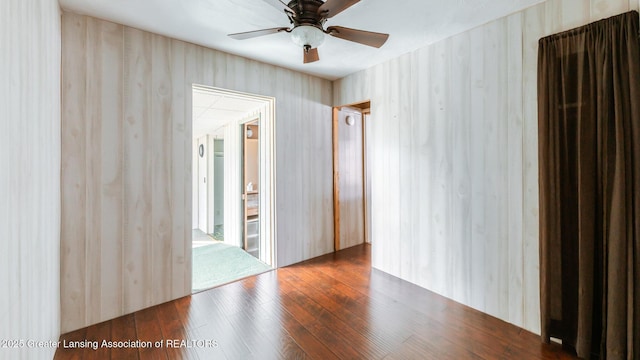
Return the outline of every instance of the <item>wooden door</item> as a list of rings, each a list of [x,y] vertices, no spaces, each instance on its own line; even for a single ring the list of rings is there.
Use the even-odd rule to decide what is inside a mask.
[[[334,160],[334,227],[335,249],[338,250],[361,244],[365,241],[364,200],[364,157],[363,118],[361,110],[348,107],[334,108],[333,124]]]

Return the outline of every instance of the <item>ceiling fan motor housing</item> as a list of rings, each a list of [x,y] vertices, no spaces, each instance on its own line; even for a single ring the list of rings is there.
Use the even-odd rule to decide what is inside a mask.
[[[289,15],[290,20],[294,27],[302,25],[314,26],[322,30],[324,24],[326,20],[325,14],[319,13],[318,9],[325,3],[320,0],[293,0],[288,3],[288,7],[294,11],[294,13]]]

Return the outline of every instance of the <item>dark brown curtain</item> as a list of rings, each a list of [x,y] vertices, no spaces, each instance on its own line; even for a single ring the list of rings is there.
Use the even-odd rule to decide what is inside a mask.
[[[542,338],[548,343],[551,337],[561,339],[566,347],[575,350],[580,358],[599,357],[609,359],[640,359],[640,79],[639,20],[637,12],[630,12],[566,32],[544,38],[539,41],[538,76],[540,209],[540,263]]]

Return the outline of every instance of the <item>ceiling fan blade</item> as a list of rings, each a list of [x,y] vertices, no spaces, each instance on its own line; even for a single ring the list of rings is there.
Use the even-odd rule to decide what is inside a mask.
[[[283,11],[291,13],[294,11],[290,8],[289,8],[287,4],[282,1],[278,0],[263,0],[266,2],[277,9]]]
[[[361,0],[328,0],[318,8],[318,13],[326,18],[330,18],[336,15],[350,7],[355,4]]]
[[[319,59],[318,49],[317,48],[313,48],[311,49],[303,49],[304,59],[304,64],[318,61]]]
[[[239,33],[229,34],[228,36],[232,38],[237,40],[241,40],[248,39],[261,36],[268,35],[284,31],[288,31],[289,29],[285,27],[281,27],[277,28],[273,28],[253,31]]]
[[[326,29],[326,33],[332,36],[340,38],[346,40],[355,42],[374,47],[379,48],[386,42],[389,36],[388,34],[379,33],[360,30],[337,26],[331,26]]]

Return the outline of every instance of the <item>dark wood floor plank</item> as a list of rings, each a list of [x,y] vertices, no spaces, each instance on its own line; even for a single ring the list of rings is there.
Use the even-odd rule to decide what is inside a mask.
[[[315,320],[330,329],[344,339],[350,345],[352,349],[359,353],[361,358],[372,359],[378,359],[383,357],[387,354],[385,350],[378,346],[373,340],[358,332],[349,324],[339,318],[323,307],[312,298],[301,292],[296,290],[287,295],[314,316]]]
[[[236,330],[235,334],[242,334],[243,339],[254,355],[258,358],[291,359],[306,359],[306,354],[283,326],[279,318],[279,304],[275,302],[271,302],[264,304],[255,304],[258,306],[247,308],[245,311],[235,314],[230,320]]]
[[[446,349],[451,349],[451,343],[445,339],[439,336],[433,338],[428,342],[423,341],[415,335],[412,335],[396,349],[384,359],[387,360],[422,359],[444,359],[449,358],[453,355]]]
[[[203,301],[203,299],[209,299],[209,295],[205,292],[202,292],[178,299],[173,301],[177,311],[179,313],[183,327],[189,331],[204,326],[209,322],[209,318],[202,316],[202,314],[197,308]]]
[[[212,336],[216,336],[224,353],[229,359],[242,358],[258,358],[262,356],[266,358],[277,358],[281,357],[279,349],[264,336],[264,328],[267,324],[257,323],[252,317],[256,310],[260,308],[265,299],[258,288],[262,281],[267,282],[274,281],[260,276],[260,279],[251,278],[213,290],[209,293],[211,309],[207,312],[211,318],[224,325],[206,328]],[[217,331],[214,327],[223,328],[223,332]],[[275,332],[279,329],[271,329]]]
[[[198,350],[201,343],[197,342],[198,339],[192,338],[182,322],[178,311],[174,302],[168,302],[154,307],[162,335],[163,346],[166,350],[167,355],[169,359],[199,359]],[[187,340],[187,343],[182,343],[182,340]],[[194,346],[193,341],[196,341]]]
[[[82,359],[83,355],[83,349],[77,349],[73,347],[68,346],[77,342],[84,341],[86,338],[87,328],[83,328],[72,332],[61,335],[60,340],[60,345],[58,349],[55,354],[54,359],[59,360],[71,360]]]
[[[97,346],[84,349],[83,359],[93,360],[94,359],[111,359],[111,347],[101,345],[109,345],[104,343],[104,340],[110,339],[112,322],[105,322],[94,325],[87,328],[86,339]]]
[[[215,300],[206,292],[201,292],[197,298],[193,298],[189,307],[189,313],[191,317],[201,318],[197,327],[192,327],[189,331],[190,336],[194,339],[205,339],[216,342],[217,347],[202,349],[198,349],[199,353],[209,354],[209,357],[203,357],[203,359],[216,358],[228,359],[245,358],[250,355],[250,351],[242,341],[240,337],[233,332],[231,323],[229,321],[226,314],[218,307]],[[221,297],[223,293],[218,293]]]
[[[135,315],[130,314],[111,320],[111,329],[110,340],[117,343],[119,342],[134,341],[138,339],[135,324]],[[130,360],[139,359],[138,351],[134,348],[124,347],[114,347],[111,352],[111,359],[117,359]]]
[[[291,284],[307,297],[314,300],[318,305],[325,309],[334,316],[349,326],[352,330],[368,339],[371,348],[376,350],[378,354],[387,354],[399,344],[403,342],[406,338],[396,333],[390,332],[386,324],[376,324],[368,321],[369,314],[365,308],[360,306],[361,297],[352,298],[348,294],[347,287],[340,288],[337,284],[332,288],[317,285],[325,281],[315,281],[315,279],[320,279],[311,274],[298,270],[296,273],[290,272],[290,280]]]
[[[377,300],[384,299],[389,294],[392,298],[394,302],[399,302],[407,307],[398,307],[396,303],[392,308],[388,308],[382,313],[393,312],[394,309],[403,308],[402,313],[410,314],[411,321],[415,323],[411,331],[421,331],[421,328],[416,328],[415,321],[419,321],[427,326],[443,329],[452,332],[456,330],[456,327],[447,328],[443,327],[436,315],[442,312],[451,302],[459,307],[460,305],[424,290],[413,285],[403,284],[402,280],[390,276],[386,274],[380,274],[375,271],[370,275],[374,284],[369,286],[368,290],[370,294],[378,292],[377,296],[372,296]],[[461,349],[467,349],[472,346],[471,352],[478,355],[491,358],[494,358],[501,353],[494,350],[494,346],[481,343],[469,342],[464,339],[468,338],[469,334],[461,334],[460,339],[456,345]],[[342,279],[347,282],[360,281],[354,280],[353,273],[344,275],[344,273],[333,269],[322,268],[321,271],[327,271],[337,278]],[[377,314],[381,313],[380,311],[375,311],[372,313]],[[402,314],[396,314],[396,316],[402,316]],[[383,289],[388,289],[388,291],[383,291]]]
[[[401,343],[411,336],[412,332],[421,332],[431,329],[436,331],[431,331],[431,336],[440,335],[445,331],[451,332],[455,331],[454,335],[460,335],[459,337],[453,336],[462,340],[457,343],[450,343],[458,349],[465,349],[472,353],[479,355],[482,358],[495,358],[502,353],[498,351],[494,351],[494,346],[489,346],[483,343],[469,342],[464,339],[469,339],[469,333],[464,333],[464,327],[458,328],[446,328],[439,323],[434,321],[429,321],[427,325],[422,325],[413,321],[420,315],[405,309],[404,312],[411,312],[411,319],[404,319],[404,326],[396,327],[390,331],[389,325],[393,324],[396,318],[400,318],[400,313],[396,316],[389,316],[383,321],[373,321],[374,323],[385,324],[377,328],[370,328],[368,324],[364,324],[358,329],[368,337],[374,339],[382,332],[383,334],[382,339],[390,339],[395,337]],[[312,277],[321,280],[314,283],[324,285],[318,286],[325,292],[329,294],[336,289],[341,289],[343,294],[347,294],[349,287],[336,280],[329,277],[318,272],[318,268],[308,267],[309,268],[299,269],[295,273],[304,276],[305,272]],[[336,304],[335,312],[339,312],[346,307],[352,306],[350,310],[356,312],[361,308],[371,308],[366,304],[356,305],[355,307],[347,301],[342,304]],[[352,294],[351,297],[357,302],[362,301],[362,297]],[[359,324],[358,319],[351,319],[350,324]],[[326,299],[321,303],[326,304],[332,303],[330,299]],[[375,314],[387,314],[387,311],[376,311]],[[323,294],[313,294],[317,298],[323,298]],[[401,334],[407,335],[406,337],[398,336]],[[393,345],[393,348],[397,348],[397,343]],[[370,313],[363,313],[364,317]],[[423,319],[423,323],[428,322]]]
[[[538,336],[489,315],[480,312],[390,275],[371,268],[371,245],[362,245],[225,285],[61,336],[61,341],[111,340],[116,341],[136,340],[163,341],[165,346],[147,349],[111,349],[95,351],[88,349],[58,349],[55,359],[245,359],[532,359],[575,359],[561,350],[561,346],[543,344]],[[168,340],[191,340],[190,347],[166,347]]]
[[[299,322],[295,318],[282,304],[279,300],[278,302],[274,304],[279,306],[278,314],[278,318],[283,328],[289,333],[291,337],[311,359],[323,359],[330,360],[338,358],[327,346],[312,334]],[[265,311],[274,310],[272,309],[265,309]]]
[[[251,353],[242,340],[239,335],[234,333],[231,323],[225,318],[219,320],[216,324],[208,324],[202,327],[196,329],[190,332],[191,336],[195,339],[205,339],[215,342],[215,346],[198,349],[201,359],[227,359],[231,360],[236,359],[248,358]]]
[[[280,294],[277,284],[278,278],[275,270],[273,271],[269,271],[253,277],[251,277],[239,283],[248,294],[255,299],[255,302],[263,304],[270,302],[278,298]]]
[[[159,322],[156,315],[156,310],[154,306],[137,312],[134,314],[137,336],[141,344],[149,343],[149,345],[145,345],[138,347],[138,351],[140,359],[167,359],[167,354],[164,347],[155,346],[156,342],[165,340],[162,334]]]
[[[341,335],[339,331],[335,331],[331,326],[320,321],[302,305],[292,299],[288,295],[282,296],[282,304],[293,317],[301,324],[316,338],[324,344],[337,356],[342,359],[353,359],[362,358],[362,355],[354,349],[345,337]]]

